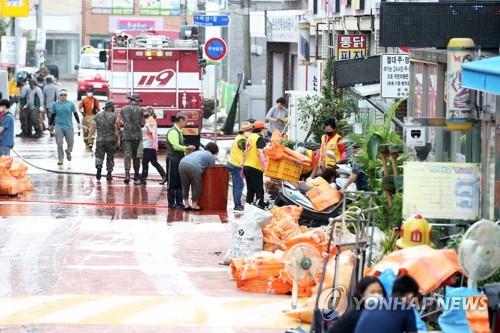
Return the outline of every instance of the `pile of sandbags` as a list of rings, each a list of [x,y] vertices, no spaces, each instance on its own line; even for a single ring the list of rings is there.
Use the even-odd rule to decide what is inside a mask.
[[[20,160],[9,156],[2,156],[0,159],[0,195],[15,195],[29,191],[31,191],[34,189],[32,184],[27,174],[28,166]]]
[[[350,249],[339,254],[338,259],[338,273],[335,286],[338,298],[336,301],[336,309],[341,312],[347,308],[348,302],[347,296],[355,262],[355,255]],[[312,321],[315,304],[319,286],[316,286],[312,291],[311,297],[304,302],[301,306],[294,310],[287,312],[286,315],[299,321],[307,323],[311,323]],[[324,282],[322,288],[322,295],[332,293],[333,282],[335,274],[335,257],[331,257],[328,264]],[[322,304],[320,301],[319,308],[326,309],[328,308],[328,304]],[[328,301],[328,297],[321,297],[322,302]]]
[[[279,161],[284,160],[301,164],[303,168],[307,168],[311,167],[312,161],[309,157],[301,154],[293,150],[288,148],[281,144],[273,140],[270,145],[264,150],[265,156],[266,154],[267,159]]]
[[[292,289],[293,279],[286,271],[285,267],[286,263],[284,259],[287,257],[287,253],[279,250],[273,253],[266,251],[257,252],[248,258],[243,258],[233,259],[230,264],[232,277],[236,282],[237,288],[244,291],[274,294],[286,294],[290,293]],[[312,295],[312,291],[316,284],[315,279],[307,279],[298,285],[298,296],[303,297],[308,297]]]
[[[284,252],[278,251],[275,253],[264,251],[255,253],[248,258],[241,258],[233,259],[230,264],[232,277],[236,282],[236,286],[241,290],[252,292],[256,292],[276,294],[286,294],[290,292],[292,287],[290,283],[283,277],[282,272],[285,266],[282,257]]]
[[[302,212],[302,208],[295,206],[284,206],[282,207],[276,207],[271,210],[272,216],[271,222],[265,226],[263,230],[264,244],[264,250],[272,252],[279,250],[283,251],[287,250],[286,241],[307,231],[307,228],[303,228],[299,226],[298,221]]]

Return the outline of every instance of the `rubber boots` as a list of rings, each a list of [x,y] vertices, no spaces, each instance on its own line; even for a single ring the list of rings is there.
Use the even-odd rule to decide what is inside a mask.
[[[125,173],[124,183],[127,184],[131,183],[130,182],[130,173],[131,172],[127,171]]]
[[[101,179],[102,169],[102,168],[103,167],[99,166],[95,168],[97,168],[96,177],[96,179],[99,180]]]

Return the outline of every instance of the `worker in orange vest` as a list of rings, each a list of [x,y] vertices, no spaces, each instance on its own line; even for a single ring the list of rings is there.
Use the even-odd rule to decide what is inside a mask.
[[[321,172],[328,167],[335,167],[336,164],[341,164],[346,162],[348,157],[347,154],[347,150],[346,146],[342,142],[342,137],[337,133],[336,126],[336,121],[333,117],[324,121],[324,134],[321,138],[321,143],[319,161],[318,165],[319,165]],[[334,159],[327,154],[330,150],[336,158]]]

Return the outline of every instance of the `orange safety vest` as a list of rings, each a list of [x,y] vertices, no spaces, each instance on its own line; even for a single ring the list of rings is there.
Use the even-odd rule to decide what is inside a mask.
[[[321,139],[320,158],[320,166],[326,167],[335,166],[337,161],[342,160],[342,155],[339,149],[338,144],[342,138],[337,132],[332,139],[329,140],[329,135],[323,135]],[[335,155],[336,161],[331,158],[327,156],[327,151],[332,151]]]

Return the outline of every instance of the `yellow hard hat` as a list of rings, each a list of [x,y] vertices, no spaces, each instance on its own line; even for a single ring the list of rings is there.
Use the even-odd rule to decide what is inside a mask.
[[[398,239],[396,244],[398,248],[404,248],[421,245],[431,245],[431,238],[432,234],[431,227],[427,221],[420,215],[416,215],[411,218],[405,221],[402,226],[400,233],[400,239]]]

